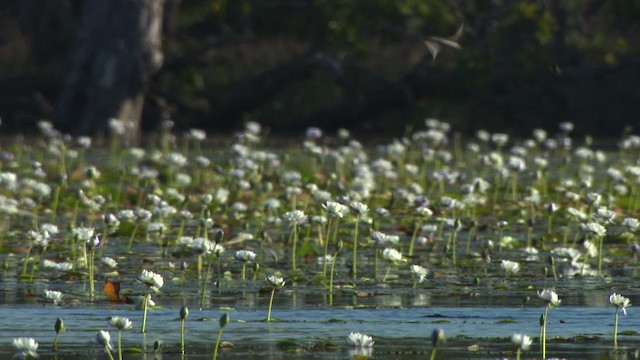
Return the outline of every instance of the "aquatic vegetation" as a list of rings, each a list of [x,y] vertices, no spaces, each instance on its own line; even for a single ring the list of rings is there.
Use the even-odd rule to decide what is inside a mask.
[[[541,349],[542,359],[546,359],[546,328],[548,316],[548,311],[550,307],[554,308],[560,305],[561,301],[555,291],[547,289],[538,292],[538,297],[545,301],[545,306],[543,315],[541,317],[540,324],[541,328],[540,333],[541,345]]]
[[[188,307],[184,306],[180,309],[180,311],[181,331],[180,330],[181,336],[180,334],[181,344],[181,353],[184,354],[185,350],[185,322],[189,314],[189,312]]]
[[[556,135],[538,128],[527,139],[480,130],[473,140],[456,135],[449,124],[429,118],[424,128],[406,132],[405,137],[361,144],[352,134],[332,135],[310,128],[303,140],[274,141],[258,124],[249,122],[234,136],[216,140],[195,129],[176,135],[168,122],[140,148],[117,146],[107,151],[97,139],[67,137],[50,128],[37,136],[38,147],[17,138],[0,143],[0,259],[5,299],[28,305],[48,303],[47,311],[62,313],[70,307],[108,308],[113,319],[132,315],[119,311],[143,309],[142,330],[145,334],[148,311],[181,311],[180,352],[184,352],[184,328],[189,306],[202,311],[237,309],[268,312],[266,324],[280,337],[288,328],[287,310],[275,322],[270,311],[286,303],[296,311],[310,306],[341,311],[423,308],[426,317],[433,307],[484,306],[522,306],[524,317],[505,320],[537,326],[525,313],[536,306],[530,291],[537,288],[546,308],[540,319],[540,351],[546,356],[547,311],[561,304],[556,291],[568,294],[563,300],[570,312],[581,306],[605,306],[605,297],[617,308],[613,339],[616,349],[618,314],[630,305],[616,292],[624,292],[634,299],[640,249],[634,242],[640,227],[640,168],[637,164],[640,138],[626,133],[620,141],[619,154],[599,145],[600,139],[582,141],[563,129]],[[145,336],[176,336],[162,322]],[[520,336],[508,348],[526,352],[531,338]],[[156,351],[177,352],[178,336]],[[411,319],[422,325],[458,320],[426,318]],[[293,339],[298,350],[315,351],[316,347]],[[349,352],[355,356],[370,356],[372,351],[353,348]],[[238,328],[245,330],[254,319],[238,318]],[[500,347],[516,329],[504,327]],[[376,334],[377,349],[393,342]],[[600,301],[579,296],[588,290],[598,294]],[[104,334],[97,338],[101,346],[111,352]],[[103,295],[94,291],[95,282],[104,282]],[[465,339],[453,336],[451,342],[466,347]],[[285,284],[283,269],[291,269],[286,275],[286,291],[278,292]],[[458,249],[458,239],[466,239],[465,249]],[[386,268],[378,272],[380,258]],[[135,348],[147,349],[146,341]],[[192,332],[199,331],[194,320]]]
[[[272,274],[267,276],[265,280],[267,284],[267,286],[271,288],[271,291],[268,311],[267,322],[271,322],[271,313],[275,291],[284,287],[286,283],[284,279],[278,275]]]
[[[128,330],[132,329],[133,325],[132,321],[127,318],[115,316],[109,320],[109,324],[114,327],[118,330],[118,354],[119,360],[123,360],[122,351],[122,330]]]
[[[54,329],[56,333],[54,340],[53,349],[54,354],[58,349],[57,343],[58,345],[58,339],[60,332],[65,331],[64,323],[62,319],[58,318],[55,323],[54,328]]]
[[[144,285],[145,290],[145,294],[142,302],[143,314],[143,319],[141,331],[146,332],[147,313],[150,303],[151,291],[158,291],[164,284],[164,280],[162,276],[154,272],[143,269],[141,274],[138,276],[138,280]]]
[[[228,313],[224,313],[221,317],[219,321],[219,330],[217,338],[215,345],[212,359],[215,360],[217,359],[218,351],[224,327],[229,323],[230,319],[230,317]]]
[[[617,350],[618,346],[617,340],[618,318],[619,311],[621,310],[625,316],[627,315],[626,311],[626,307],[631,306],[630,299],[614,292],[609,298],[609,302],[616,307],[614,323],[614,331],[613,335],[614,343],[614,349]]]

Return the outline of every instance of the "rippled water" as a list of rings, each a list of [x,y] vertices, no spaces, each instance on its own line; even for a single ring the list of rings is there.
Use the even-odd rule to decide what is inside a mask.
[[[361,297],[346,289],[335,296],[333,307],[328,306],[326,296],[315,294],[302,288],[287,288],[276,296],[272,315],[278,322],[265,323],[269,295],[250,291],[225,292],[220,297],[214,289],[205,309],[197,309],[197,293],[182,298],[190,307],[190,314],[186,324],[187,353],[184,358],[199,359],[210,358],[218,331],[218,319],[223,313],[220,307],[230,314],[232,321],[224,330],[223,340],[233,342],[233,348],[224,349],[220,356],[227,359],[256,358],[309,358],[336,359],[352,357],[351,348],[345,341],[349,332],[361,332],[373,336],[376,342],[372,355],[378,358],[410,359],[428,357],[431,346],[428,337],[435,327],[444,328],[449,338],[439,354],[438,358],[458,358],[490,359],[515,356],[509,338],[514,333],[523,333],[537,338],[542,307],[538,299],[533,299],[523,304],[523,299],[532,294],[531,290],[486,290],[475,284],[476,291],[451,296],[440,291],[398,289],[396,294],[391,289],[371,287],[369,296]],[[108,326],[107,319],[111,316],[124,316],[134,320],[134,329],[125,332],[123,346],[146,349],[147,354],[127,353],[125,359],[153,359],[153,342],[159,339],[163,344],[162,353],[154,356],[165,359],[180,358],[178,312],[180,305],[170,298],[162,302],[162,307],[149,312],[147,335],[139,332],[143,313],[133,305],[107,303],[100,301],[94,304],[75,304],[72,300],[61,306],[40,303],[37,295],[46,284],[30,285],[2,282],[0,314],[3,330],[0,334],[0,355],[8,357],[14,353],[8,345],[14,337],[32,337],[39,341],[41,358],[54,358],[51,349],[56,318],[64,318],[67,331],[60,334],[58,359],[70,358],[107,358],[93,341],[96,332],[101,329],[110,329],[114,340],[117,333]],[[555,357],[600,359],[611,355],[614,307],[607,306],[607,290],[594,290],[565,295],[561,306],[549,312],[547,356]],[[619,335],[620,350],[615,357],[635,356],[638,334]],[[621,316],[619,331],[640,329],[640,318],[631,306],[628,316]],[[523,358],[538,357],[537,339]],[[637,290],[631,300],[639,298]],[[172,292],[170,283],[165,291]]]

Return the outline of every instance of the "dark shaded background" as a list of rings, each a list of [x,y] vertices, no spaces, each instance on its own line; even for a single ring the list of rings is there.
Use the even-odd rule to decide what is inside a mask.
[[[425,117],[434,117],[451,122],[455,129],[468,133],[477,128],[523,134],[537,127],[554,129],[559,121],[574,121],[577,132],[609,136],[619,135],[626,125],[636,125],[640,106],[640,0],[584,0],[578,1],[536,0],[164,0],[162,39],[163,64],[144,84],[143,129],[152,129],[164,117],[170,116],[179,128],[202,128],[217,132],[238,128],[243,120],[255,120],[281,133],[317,126],[329,130],[341,127],[371,133],[400,134],[409,127],[421,126]],[[74,40],[89,0],[15,0],[0,2],[0,114],[4,131],[29,131],[39,119],[55,117],[74,46]],[[81,133],[72,121],[62,130]],[[121,0],[103,0],[123,4]]]

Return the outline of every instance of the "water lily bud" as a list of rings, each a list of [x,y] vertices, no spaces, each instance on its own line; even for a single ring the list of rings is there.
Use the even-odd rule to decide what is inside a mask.
[[[180,265],[180,269],[181,271],[185,271],[188,267],[188,263],[186,261],[182,261]]]
[[[188,317],[189,313],[188,307],[184,306],[180,309],[180,318],[184,320],[185,319]]]
[[[218,230],[215,235],[214,237],[214,241],[217,243],[218,243],[223,240],[224,235],[224,231],[222,230]]]
[[[446,342],[446,335],[443,328],[435,328],[432,333],[431,337],[432,345],[434,348],[443,343]]]
[[[154,343],[154,352],[157,352],[160,348],[162,344],[160,340],[156,340]]]
[[[336,251],[340,251],[343,247],[343,241],[341,240],[336,243],[336,248],[335,246]]]
[[[229,323],[230,319],[229,315],[230,314],[226,313],[222,315],[220,319],[220,327],[223,328]]]
[[[540,325],[540,326],[544,326],[544,314],[541,314],[539,321]]]
[[[260,267],[259,263],[255,262],[257,263],[254,263],[253,267],[253,271],[256,272],[258,271]]]
[[[56,333],[58,333],[65,330],[64,324],[62,319],[60,318],[58,318],[55,323],[55,326],[54,326]]]

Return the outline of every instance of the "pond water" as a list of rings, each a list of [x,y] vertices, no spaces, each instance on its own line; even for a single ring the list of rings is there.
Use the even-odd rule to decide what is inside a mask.
[[[264,323],[266,313],[262,310],[234,310],[229,312],[232,320],[223,333],[223,339],[233,342],[233,348],[225,349],[224,358],[237,359],[251,357],[295,358],[306,356],[317,358],[344,358],[351,349],[346,343],[344,334],[356,331],[374,335],[376,342],[373,353],[381,358],[411,358],[419,354],[427,354],[430,347],[427,337],[436,326],[444,328],[449,338],[442,350],[442,357],[488,359],[513,355],[509,339],[512,333],[538,334],[541,308],[531,307],[516,308],[494,307],[453,308],[446,307],[384,308],[372,310],[333,309],[308,307],[298,310],[278,307],[273,310],[279,322]],[[12,338],[24,336],[39,339],[44,348],[40,350],[42,358],[50,358],[51,354],[45,347],[54,336],[53,325],[58,317],[65,319],[66,332],[60,333],[58,358],[84,358],[101,357],[102,350],[92,343],[96,331],[105,327],[108,316],[124,316],[134,320],[135,329],[124,333],[124,346],[146,346],[148,353],[152,352],[154,341],[160,339],[163,343],[163,358],[178,357],[180,322],[176,320],[176,309],[156,309],[149,314],[148,333],[143,334],[136,330],[142,314],[126,305],[82,307],[44,305],[23,307],[4,305],[0,308],[5,330],[0,333],[0,343],[9,344]],[[584,358],[598,359],[610,353],[610,330],[613,325],[612,309],[608,307],[583,307],[563,306],[550,313],[548,331],[548,354],[553,357]],[[218,321],[221,311],[192,309],[186,324],[186,358],[209,358],[217,335]],[[624,351],[635,352],[638,335],[621,336],[618,341]],[[640,327],[639,318],[630,316],[621,320],[621,329],[636,329]],[[4,345],[0,350],[3,357],[10,357],[14,350]],[[127,354],[126,358],[153,358],[152,354]],[[535,345],[530,356],[535,354]]]
[[[109,329],[114,340],[117,333],[107,325],[107,319],[112,316],[124,316],[134,321],[134,329],[124,332],[123,347],[140,349],[146,353],[128,352],[125,359],[163,359],[184,358],[179,352],[180,341],[178,313],[180,301],[189,305],[190,313],[186,323],[186,351],[184,359],[210,359],[218,328],[218,320],[223,313],[229,313],[231,321],[225,328],[222,339],[232,343],[233,347],[223,349],[220,356],[225,359],[260,358],[299,358],[338,359],[354,357],[353,348],[345,342],[349,332],[361,332],[373,336],[376,342],[371,355],[377,358],[407,359],[428,357],[431,347],[429,337],[432,330],[438,326],[446,331],[449,341],[440,349],[439,358],[464,359],[491,359],[516,356],[509,338],[513,333],[523,333],[538,338],[539,319],[543,309],[536,298],[522,304],[531,291],[496,289],[489,291],[478,285],[468,293],[446,294],[441,290],[417,289],[360,288],[370,291],[369,296],[355,296],[352,290],[342,290],[335,295],[333,306],[328,306],[326,295],[316,294],[303,287],[286,288],[276,295],[273,308],[274,322],[265,322],[269,296],[249,287],[245,292],[226,289],[221,295],[213,289],[204,309],[198,309],[197,290],[179,300],[174,296],[158,297],[163,304],[149,312],[147,334],[139,332],[142,313],[136,306],[98,301],[94,305],[72,301],[59,306],[41,302],[39,285],[46,288],[49,284],[2,283],[0,314],[4,329],[0,334],[0,356],[9,357],[15,352],[9,345],[14,337],[32,337],[40,341],[40,358],[79,359],[105,358],[103,351],[93,342],[96,330]],[[550,357],[600,359],[604,357],[635,358],[638,334],[632,331],[618,337],[619,350],[612,353],[613,308],[607,304],[607,291],[592,290],[585,292],[577,291],[564,297],[561,306],[549,312],[547,353]],[[66,330],[60,334],[58,354],[54,356],[50,348],[54,334],[54,324],[57,318],[64,318]],[[640,329],[640,316],[621,316],[619,331]],[[534,338],[534,344],[524,358],[539,357],[537,342]],[[162,340],[162,352],[153,354],[153,342]],[[640,299],[637,289],[631,299]],[[169,284],[167,294],[177,288]]]

